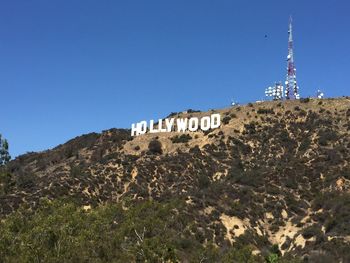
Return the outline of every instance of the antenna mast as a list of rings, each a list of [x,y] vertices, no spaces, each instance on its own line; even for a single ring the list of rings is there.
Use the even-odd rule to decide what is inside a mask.
[[[286,99],[299,99],[300,95],[299,94],[299,87],[297,86],[296,75],[296,70],[294,62],[293,51],[293,47],[292,26],[292,17],[290,17],[289,24],[289,29],[288,33],[289,37],[288,42],[288,46],[287,67],[287,76],[285,84],[286,84]]]

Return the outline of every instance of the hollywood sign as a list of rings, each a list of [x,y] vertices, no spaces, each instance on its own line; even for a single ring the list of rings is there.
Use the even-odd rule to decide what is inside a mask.
[[[178,119],[173,118],[159,119],[157,124],[154,120],[146,121],[142,121],[137,123],[133,123],[131,127],[131,136],[136,136],[141,135],[147,133],[176,132],[185,132],[187,131],[194,132],[198,130],[206,131],[210,129],[214,129],[220,127],[221,123],[221,118],[220,114],[212,114],[209,116],[205,116],[200,118],[196,117],[186,118],[176,118]]]

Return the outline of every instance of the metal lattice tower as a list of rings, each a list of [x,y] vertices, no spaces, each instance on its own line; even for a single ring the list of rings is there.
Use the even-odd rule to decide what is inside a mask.
[[[288,42],[288,46],[287,67],[287,76],[285,84],[286,84],[286,88],[285,90],[286,94],[286,99],[299,99],[299,88],[297,84],[296,77],[296,71],[294,62],[293,49],[292,25],[292,17],[290,17],[289,24],[289,29],[288,33],[289,37]]]

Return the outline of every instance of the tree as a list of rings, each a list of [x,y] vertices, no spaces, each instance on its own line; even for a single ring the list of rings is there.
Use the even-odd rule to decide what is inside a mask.
[[[9,145],[7,140],[2,138],[2,137],[0,133],[0,166],[1,166],[7,163],[11,158],[8,151],[9,149]]]

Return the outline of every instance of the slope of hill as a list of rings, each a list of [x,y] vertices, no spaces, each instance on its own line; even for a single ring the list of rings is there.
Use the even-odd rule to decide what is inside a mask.
[[[20,207],[29,211],[36,211],[43,199],[53,200],[65,198],[89,213],[102,209],[100,205],[113,204],[122,205],[114,212],[118,214],[129,213],[138,207],[149,205],[156,210],[163,205],[167,207],[168,219],[175,217],[175,221],[166,226],[177,240],[193,240],[205,250],[216,249],[222,254],[232,247],[242,249],[248,247],[258,261],[272,253],[299,258],[313,262],[350,262],[350,157],[350,98],[309,100],[277,102],[266,102],[211,111],[221,113],[222,123],[221,128],[205,132],[200,131],[189,133],[184,136],[178,133],[147,134],[131,138],[129,130],[116,129],[80,136],[51,150],[23,155],[10,162],[0,177],[0,215],[6,224],[6,216],[11,215]],[[199,261],[185,244],[174,245],[173,257],[156,254],[160,261]],[[136,243],[144,240],[140,233],[150,231],[141,223],[130,232]],[[208,113],[191,112],[177,113],[173,116],[202,116]],[[209,255],[201,257],[202,262],[212,262]],[[155,140],[161,142],[154,147],[149,147]],[[141,217],[148,212],[134,212]],[[182,222],[181,227],[176,224],[177,220]],[[120,225],[127,224],[121,219]]]

